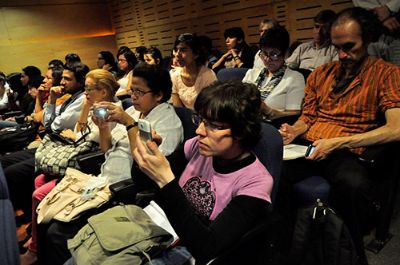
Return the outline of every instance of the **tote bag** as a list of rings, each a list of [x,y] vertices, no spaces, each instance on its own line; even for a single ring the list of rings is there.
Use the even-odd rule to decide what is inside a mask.
[[[98,144],[92,141],[86,141],[86,137],[89,133],[85,133],[79,140],[75,141],[65,138],[57,134],[47,134],[43,139],[35,154],[35,171],[57,177],[63,177],[68,167],[80,169],[77,159],[77,156],[88,153],[98,149]]]
[[[97,177],[83,173],[78,170],[72,168],[68,168],[64,177],[39,204],[36,210],[38,215],[37,219],[38,223],[46,223],[53,219],[65,222],[68,222],[79,217],[80,214],[87,210],[99,207],[108,201],[111,195],[108,182],[104,181],[102,185],[90,185],[90,183],[95,183],[104,178]],[[86,195],[89,193],[90,197]]]

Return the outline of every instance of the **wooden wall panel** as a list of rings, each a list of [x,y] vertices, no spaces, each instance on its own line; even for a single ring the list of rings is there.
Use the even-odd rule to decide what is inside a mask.
[[[43,71],[47,68],[47,63],[52,59],[56,58],[63,59],[66,54],[71,52],[78,53],[81,57],[83,62],[92,68],[96,67],[97,53],[102,50],[109,50],[115,54],[116,48],[116,42],[110,18],[109,8],[106,1],[84,0],[43,0],[29,1],[25,0],[5,1],[0,0],[0,47],[0,70],[8,73],[21,70],[25,65],[35,65]],[[124,18],[123,24],[126,28],[129,24],[130,14],[122,14],[120,18]]]
[[[309,0],[298,0],[296,1],[290,2],[289,9],[290,16],[288,29],[290,30],[291,38],[293,40],[299,39],[297,40],[304,41],[312,39],[312,29],[314,24],[313,17],[320,11],[326,9],[330,9],[336,12],[352,6],[352,0],[333,0],[329,1]]]
[[[128,46],[132,48],[140,45],[151,46],[158,46],[165,56],[169,54],[176,36],[186,31],[209,36],[213,41],[214,46],[221,50],[225,50],[225,42],[223,33],[226,28],[236,26],[242,27],[246,34],[246,40],[249,44],[256,45],[259,40],[258,24],[261,20],[267,18],[275,18],[288,29],[292,41],[298,39],[305,41],[312,39],[313,18],[318,12],[324,9],[331,9],[337,12],[352,5],[351,0],[221,0],[217,1],[213,0],[127,0],[131,5],[134,11],[132,17],[136,24],[130,28],[122,22],[125,16],[122,12],[121,1],[111,0],[109,4],[113,19],[114,28],[117,33],[117,45],[127,45],[127,37],[120,37],[122,33],[131,32],[134,40]]]

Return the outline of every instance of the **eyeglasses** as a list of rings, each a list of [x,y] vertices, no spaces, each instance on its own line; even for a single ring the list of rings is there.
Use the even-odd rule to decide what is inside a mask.
[[[153,92],[151,91],[153,90],[146,91],[142,91],[138,89],[130,89],[128,93],[129,95],[133,95],[137,97],[143,97],[145,94]]]
[[[90,93],[91,91],[98,90],[96,89],[98,88],[94,87],[85,86],[84,89],[86,93]]]
[[[197,113],[193,113],[192,116],[192,122],[197,126],[198,126],[202,123],[204,123],[205,128],[210,131],[221,130],[229,129],[230,127],[226,125],[220,125],[214,122],[206,120]]]
[[[270,59],[274,61],[278,60],[281,56],[281,53],[279,52],[274,51],[268,52],[264,51],[266,50],[261,50],[259,54],[260,57],[264,57],[264,58],[268,57]]]

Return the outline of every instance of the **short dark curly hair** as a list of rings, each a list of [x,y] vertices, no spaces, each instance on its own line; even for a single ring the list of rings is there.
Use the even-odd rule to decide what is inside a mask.
[[[220,122],[229,125],[232,133],[232,137],[238,137],[240,146],[245,150],[250,150],[256,145],[260,138],[261,126],[261,98],[260,93],[255,85],[238,81],[222,82],[217,81],[212,84],[201,91],[196,100],[194,106],[195,111],[207,120]]]
[[[170,99],[172,91],[172,83],[169,72],[165,69],[163,69],[155,65],[150,65],[143,62],[136,65],[136,66],[133,70],[132,76],[141,78],[145,80],[147,85],[151,89],[153,96],[161,92],[163,96],[160,102],[166,102]]]
[[[280,50],[282,54],[285,54],[289,48],[290,40],[289,34],[285,27],[281,26],[277,26],[273,27],[264,33],[260,39],[260,48],[276,48]]]

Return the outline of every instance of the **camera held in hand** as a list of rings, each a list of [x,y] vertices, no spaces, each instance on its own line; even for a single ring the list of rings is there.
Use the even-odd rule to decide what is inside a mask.
[[[99,119],[102,120],[106,120],[108,116],[108,109],[105,107],[95,107],[93,110],[93,115]]]

